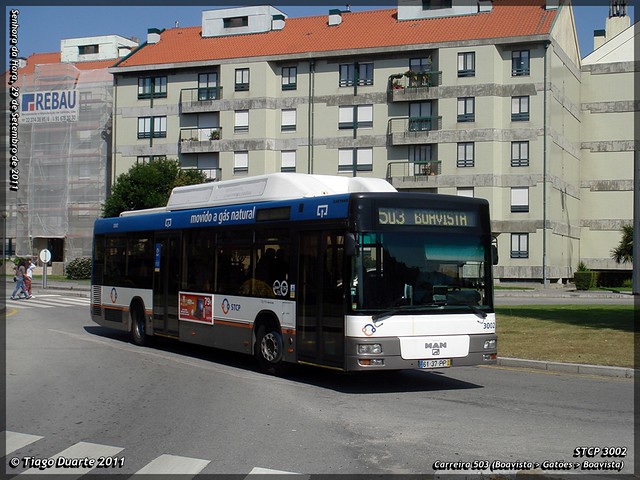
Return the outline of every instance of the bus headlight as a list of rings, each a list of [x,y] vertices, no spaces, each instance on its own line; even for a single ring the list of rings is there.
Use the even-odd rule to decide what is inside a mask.
[[[496,340],[494,339],[492,340],[488,340],[484,342],[484,349],[495,349],[496,347]]]
[[[382,353],[382,349],[381,344],[358,344],[358,354],[380,354]]]

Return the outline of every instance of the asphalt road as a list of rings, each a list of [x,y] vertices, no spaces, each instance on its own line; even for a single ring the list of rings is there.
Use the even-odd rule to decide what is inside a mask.
[[[504,472],[544,467],[546,473],[567,473],[559,467],[569,465],[573,473],[583,473],[584,458],[574,456],[576,447],[619,447],[618,457],[602,457],[602,451],[587,460],[600,467],[623,461],[623,472],[631,473],[633,461],[633,380],[493,367],[475,367],[425,372],[414,371],[376,375],[343,375],[319,369],[297,368],[285,379],[257,373],[250,357],[165,341],[152,348],[134,347],[124,335],[97,326],[89,320],[87,304],[74,306],[80,300],[38,296],[33,303],[10,304],[7,319],[7,411],[8,449],[6,473],[24,473],[37,460],[57,459],[110,458],[117,464],[109,468],[65,468],[77,478],[87,472],[129,474],[144,471],[171,471],[184,473],[245,474],[276,470],[303,474],[326,473],[354,474],[427,473],[452,473],[451,467],[487,470],[498,460]]]

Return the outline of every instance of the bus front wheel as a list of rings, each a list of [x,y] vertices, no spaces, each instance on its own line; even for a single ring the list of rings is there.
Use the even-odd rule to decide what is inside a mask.
[[[283,355],[284,345],[282,336],[276,328],[269,326],[261,325],[258,329],[256,335],[256,345],[255,352],[258,363],[261,369],[266,372],[272,374],[276,374],[281,372],[283,367]]]

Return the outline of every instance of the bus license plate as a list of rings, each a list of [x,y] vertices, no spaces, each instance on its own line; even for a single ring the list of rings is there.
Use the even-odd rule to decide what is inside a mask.
[[[422,369],[445,368],[452,366],[451,365],[451,359],[430,359],[428,360],[419,360],[419,368]]]

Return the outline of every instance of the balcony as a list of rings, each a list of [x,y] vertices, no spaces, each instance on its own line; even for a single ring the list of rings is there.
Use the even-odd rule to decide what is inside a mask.
[[[430,132],[436,131],[441,129],[442,120],[442,116],[430,116],[428,117],[410,117],[389,119],[388,128],[388,140],[391,145],[404,145],[428,142],[433,141],[433,136]]]
[[[214,112],[220,110],[220,101],[222,98],[222,87],[209,87],[207,88],[201,88],[185,89],[181,90],[181,96],[180,100],[182,113],[193,113]]]
[[[387,168],[386,179],[391,182],[393,179],[402,180],[411,180],[415,181],[428,182],[430,177],[434,177],[440,174],[441,162],[438,160],[430,160],[428,161],[414,162],[400,161],[388,163]]]
[[[205,153],[220,152],[220,147],[221,127],[210,127],[208,128],[201,128],[181,129],[179,143],[179,152],[184,154],[189,153]]]
[[[211,168],[207,169],[200,169],[201,172],[205,174],[206,178],[207,176],[206,182],[211,182],[220,181],[222,177],[222,169],[220,168]]]
[[[432,98],[437,98],[437,91],[431,91],[430,88],[440,86],[442,81],[442,71],[428,71],[418,72],[408,71],[403,74],[397,74],[389,76],[389,83],[388,92],[390,95],[390,100],[394,102],[399,101],[409,101],[422,100]]]

